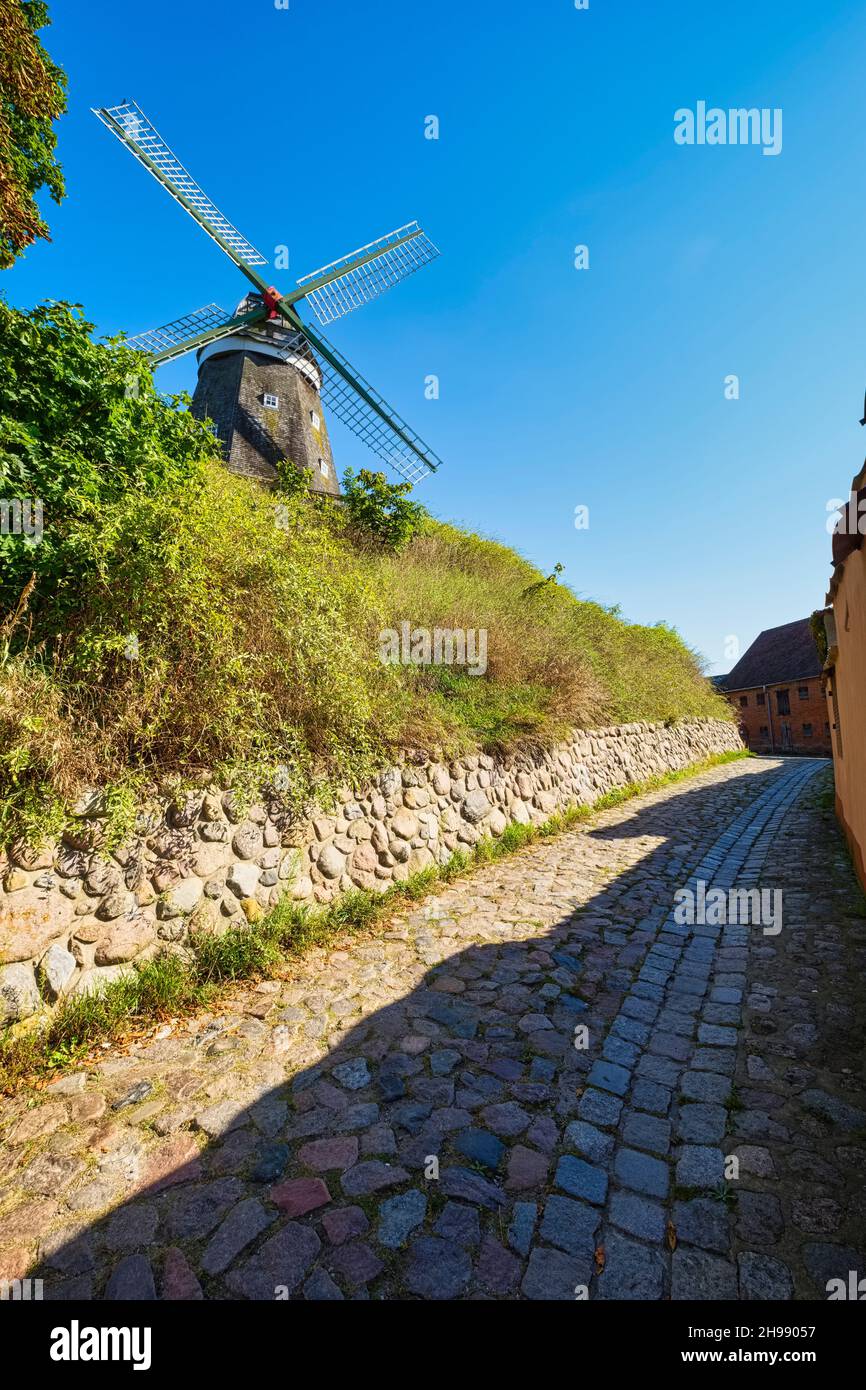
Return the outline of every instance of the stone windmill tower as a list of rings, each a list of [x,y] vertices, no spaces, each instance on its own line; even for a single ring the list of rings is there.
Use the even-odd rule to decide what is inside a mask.
[[[322,373],[299,334],[289,330],[280,319],[254,324],[231,335],[214,340],[197,349],[198,381],[193,398],[192,413],[212,420],[229,470],[270,483],[277,477],[279,465],[288,460],[308,473],[311,490],[339,496],[339,488],[321,402]],[[235,310],[235,316],[250,313],[262,299],[250,294]]]
[[[234,262],[254,288],[230,315],[213,303],[157,329],[127,340],[129,346],[149,354],[154,367],[196,351],[199,371],[192,405],[195,415],[212,420],[230,470],[271,483],[286,460],[307,471],[314,491],[339,496],[339,489],[322,405],[349,427],[380,458],[411,483],[437,469],[441,461],[333,345],[299,316],[298,305],[307,299],[320,322],[326,325],[371,300],[439,255],[417,223],[411,223],[302,278],[286,295],[267,283],[257,268],[268,262],[214,206],[134,102],[94,111],[104,124]]]

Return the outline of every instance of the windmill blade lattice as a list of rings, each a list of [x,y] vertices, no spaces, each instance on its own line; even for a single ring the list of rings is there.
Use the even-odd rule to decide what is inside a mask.
[[[303,334],[294,335],[284,351],[287,359],[303,357],[321,380],[320,395],[325,406],[350,429],[380,459],[413,484],[438,469],[442,461],[329,341],[304,326]]]
[[[209,393],[233,352],[246,352],[262,387],[255,398],[262,409],[251,412],[269,440],[282,429],[293,457],[297,451],[321,468],[330,452],[313,407],[317,397],[383,461],[412,484],[439,467],[442,461],[335,348],[302,320],[294,306],[308,298],[321,323],[330,323],[375,298],[437,257],[440,253],[415,221],[302,278],[293,292],[284,295],[255,269],[269,264],[264,256],[223,216],[183,166],[135,102],[126,102],[93,113],[227,254],[255,289],[230,319],[218,305],[210,304],[170,323],[127,340],[129,347],[148,353],[156,366],[197,349],[199,356],[199,378],[192,404],[218,424]],[[221,423],[230,445],[227,466],[256,477],[270,478],[268,452],[242,439],[236,452],[232,410]],[[301,408],[291,391],[283,405],[259,358],[274,357],[274,351],[306,378],[307,401]],[[214,354],[203,351],[212,340],[228,338],[237,335]],[[218,381],[217,405],[226,394],[226,380]],[[323,489],[317,476],[315,489],[339,493],[336,485]],[[237,381],[227,388],[237,396]]]
[[[249,266],[266,265],[267,261],[220,212],[186,170],[138,106],[132,101],[115,107],[94,109],[94,113],[145,167],[234,259]]]
[[[297,282],[321,323],[328,324],[369,302],[437,257],[441,253],[415,221],[304,277]]]
[[[165,355],[170,354],[181,345],[200,334],[213,332],[214,337],[219,336],[219,330],[224,327],[227,334],[232,331],[232,318],[219,305],[211,304],[202,307],[163,326],[126,338],[124,345],[134,350],[145,352],[152,356],[159,356],[162,362],[171,358]]]

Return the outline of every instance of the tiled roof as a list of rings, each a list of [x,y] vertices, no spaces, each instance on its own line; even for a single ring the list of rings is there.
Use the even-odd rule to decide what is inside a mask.
[[[723,688],[729,691],[749,689],[758,686],[782,683],[800,678],[816,677],[821,674],[822,664],[808,618],[762,631],[724,680]]]

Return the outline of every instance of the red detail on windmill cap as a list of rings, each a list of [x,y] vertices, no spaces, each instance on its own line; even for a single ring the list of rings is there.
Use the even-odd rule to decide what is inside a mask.
[[[271,286],[265,292],[263,296],[264,305],[269,311],[268,318],[273,319],[279,317],[277,305],[283,296],[275,287]]]

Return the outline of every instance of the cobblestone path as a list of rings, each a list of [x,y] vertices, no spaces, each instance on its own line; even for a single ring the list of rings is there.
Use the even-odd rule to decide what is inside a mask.
[[[829,803],[827,765],[813,760],[758,759],[729,765],[597,817],[594,823],[475,873],[371,935],[308,955],[289,979],[238,992],[225,1013],[179,1024],[3,1107],[0,1158],[0,1277],[42,1276],[46,1298],[558,1299],[591,1298],[824,1299],[830,1278],[865,1277],[866,1101],[863,1079],[866,918]],[[674,892],[699,885],[782,890],[783,925],[692,925],[673,920]]]

